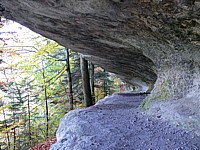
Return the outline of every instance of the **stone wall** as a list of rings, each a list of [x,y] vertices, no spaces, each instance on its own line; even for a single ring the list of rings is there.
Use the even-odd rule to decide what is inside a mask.
[[[180,48],[175,49],[175,48],[168,49],[164,49],[163,53],[159,55],[149,56],[153,59],[151,60],[156,60],[155,63],[158,73],[158,79],[155,84],[155,87],[152,93],[156,94],[156,97],[162,99],[179,99],[195,93],[195,94],[199,94],[200,82],[200,59],[199,61],[200,56],[199,49],[198,47],[194,45],[190,45],[186,46],[184,44],[179,47]]]

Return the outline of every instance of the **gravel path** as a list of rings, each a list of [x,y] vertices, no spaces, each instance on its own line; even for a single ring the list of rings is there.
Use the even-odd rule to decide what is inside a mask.
[[[58,142],[51,147],[51,150],[200,150],[200,138],[195,133],[190,131],[186,131],[180,127],[176,126],[164,121],[158,117],[154,118],[144,114],[138,107],[141,101],[144,99],[145,95],[135,94],[122,94],[120,95],[117,94],[107,97],[100,101],[94,106],[89,108],[78,110],[72,111],[65,116],[61,121],[61,123],[57,133]]]

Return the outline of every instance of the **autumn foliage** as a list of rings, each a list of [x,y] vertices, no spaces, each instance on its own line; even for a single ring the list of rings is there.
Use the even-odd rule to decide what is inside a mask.
[[[28,150],[49,150],[51,145],[55,143],[56,143],[56,136],[53,136],[47,139],[47,140],[42,143],[31,148]]]

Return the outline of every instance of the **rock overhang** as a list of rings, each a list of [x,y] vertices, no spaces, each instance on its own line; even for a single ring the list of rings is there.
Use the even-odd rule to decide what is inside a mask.
[[[155,1],[151,2],[142,0],[132,1],[125,0],[119,3],[111,0],[89,0],[85,1],[77,0],[72,0],[66,1],[62,0],[58,1],[51,0],[39,1],[28,0],[24,1],[16,0],[10,0],[6,1],[0,0],[2,10],[1,14],[9,19],[14,20],[47,37],[53,39],[64,46],[90,56],[88,59],[110,71],[115,73],[127,81],[133,84],[137,84],[142,87],[143,91],[152,89],[155,82],[156,82],[153,92],[158,93],[161,88],[166,93],[170,93],[168,97],[174,97],[178,98],[186,95],[192,91],[197,90],[200,84],[198,79],[199,73],[198,65],[199,47],[198,43],[200,38],[199,26],[200,10],[197,2],[185,1],[173,1],[169,0]]]
[[[38,0],[0,0],[0,14],[7,18],[18,22],[28,27],[34,31],[56,41],[66,47],[84,54],[86,58],[110,71],[115,73],[128,82],[132,84],[136,84],[140,86],[142,92],[153,89],[150,98],[166,100],[167,99],[179,99],[174,106],[174,101],[166,101],[163,108],[158,101],[150,110],[150,114],[154,111],[156,117],[167,118],[166,120],[174,119],[176,115],[186,111],[194,116],[190,109],[194,110],[192,106],[194,103],[198,111],[199,99],[200,77],[200,13],[200,6],[197,1],[183,0],[160,0],[151,2],[147,0],[124,0],[124,2],[116,2],[116,0],[88,0],[84,1],[80,0],[46,0],[42,1]],[[129,126],[135,130],[142,124],[144,128],[139,130],[138,136],[147,134],[149,137],[161,135],[158,142],[153,138],[146,138],[149,143],[149,139],[154,141],[150,145],[159,143],[161,138],[166,137],[164,144],[168,141],[169,137],[162,134],[150,135],[153,133],[145,124],[148,117],[141,117],[139,123],[132,124],[139,117],[137,109],[133,110],[135,104],[141,102],[136,99],[114,96],[112,99],[104,98],[108,100],[105,105],[97,104],[96,106],[86,109],[85,112],[93,114],[101,118],[100,114],[108,110],[108,108],[112,111],[102,117],[111,115],[115,119],[114,125],[118,124],[121,128],[118,127],[110,136],[112,138],[118,135],[118,129],[124,128],[123,123]],[[104,126],[100,131],[107,129],[107,125],[113,127],[112,123],[102,122],[107,120],[97,121],[86,125],[85,122],[90,116],[94,120],[91,114],[85,117],[85,113],[81,115],[77,113],[82,110],[73,111],[64,118],[61,122],[60,128],[57,133],[62,147],[68,147],[62,143],[72,144],[78,140],[74,140],[69,131],[79,129],[81,135],[91,124],[93,129],[97,129],[96,122]],[[146,124],[152,126],[156,125],[156,132],[163,129],[168,134],[172,130],[174,134],[170,137],[175,141],[182,142],[183,138],[189,149],[194,146],[195,142],[199,145],[199,138],[189,134],[185,134],[185,131],[175,132],[176,130],[172,128],[160,121],[155,122],[150,119]],[[111,145],[116,142],[116,138],[112,141],[103,131],[103,137],[108,137],[109,140],[103,139]],[[178,147],[170,141],[167,147],[171,144],[172,148]],[[84,133],[84,137],[90,133],[90,129]],[[195,121],[188,117],[188,123]],[[131,134],[129,138],[135,138],[135,134]],[[122,145],[114,145],[110,148],[115,148]],[[145,145],[132,145],[131,147],[144,146]],[[121,133],[130,133],[129,127],[128,130]],[[116,112],[121,116],[116,119]],[[61,135],[59,131],[63,131],[63,140]],[[173,107],[180,104],[181,102],[181,107]],[[196,119],[197,125],[198,123],[198,113]],[[77,142],[73,146],[80,146]],[[128,112],[124,115],[121,115],[122,112]],[[78,127],[77,122],[82,122]],[[112,105],[114,101],[118,105]],[[130,110],[136,112],[130,114]],[[166,116],[170,111],[170,117]],[[97,140],[98,144],[102,137]],[[66,120],[67,116],[72,118]],[[102,135],[97,132],[97,136]],[[82,139],[77,141],[81,143]],[[133,144],[139,142],[130,142]],[[181,143],[177,146],[183,146]],[[74,119],[75,125],[72,124]],[[118,107],[121,111],[117,111]],[[67,130],[63,130],[66,126]],[[122,144],[121,140],[118,144]],[[167,109],[172,107],[174,109]],[[133,119],[126,119],[128,117]],[[199,113],[199,111],[194,112]]]

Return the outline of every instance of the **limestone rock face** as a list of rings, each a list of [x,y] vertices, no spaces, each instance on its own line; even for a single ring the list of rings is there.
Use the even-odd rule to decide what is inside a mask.
[[[155,82],[153,93],[158,97],[171,98],[178,99],[187,95],[192,92],[198,92],[200,83],[200,72],[199,68],[200,46],[200,6],[199,1],[183,0],[124,0],[122,1],[114,0],[40,0],[0,0],[0,14],[8,18],[16,21],[28,27],[34,31],[58,42],[68,48],[85,54],[86,58],[103,67],[107,70],[117,74],[123,79],[134,85],[138,85],[141,92],[151,91]]]
[[[153,117],[149,117],[141,112],[136,105],[143,99],[139,96],[134,99],[130,97],[117,96],[107,97],[94,106],[86,109],[72,111],[63,118],[57,133],[58,142],[50,149],[55,150],[69,149],[70,150],[94,150],[141,149],[189,149],[196,150],[200,149],[200,142],[195,133],[183,130],[159,119],[167,118],[167,120],[174,120],[177,115],[178,119],[183,118],[187,115],[186,121],[190,126],[192,122],[199,123],[200,57],[200,0],[0,0],[0,15],[12,20],[16,21],[40,34],[56,41],[66,47],[84,54],[86,58],[103,67],[108,71],[115,73],[128,82],[139,87],[140,92],[153,91],[150,98],[159,100],[174,99],[179,99],[180,102],[169,101],[163,104],[157,104],[149,110]],[[191,101],[193,97],[191,105],[178,105],[178,103]],[[171,110],[176,113],[169,116]],[[172,109],[165,109],[172,105]],[[196,107],[191,106],[196,103]],[[195,127],[199,128],[199,124]]]
[[[158,117],[161,119],[167,121],[169,121],[174,124],[177,125],[181,126],[191,131],[191,130],[194,131],[200,138],[200,103],[199,96],[197,95],[192,95],[173,101],[153,101],[148,105],[149,109],[146,110],[145,113],[154,117],[160,116]]]
[[[148,149],[168,150],[183,149],[187,149],[196,150],[200,149],[200,138],[193,132],[185,131],[179,127],[175,126],[163,121],[158,117],[153,118],[144,114],[137,108],[140,102],[144,99],[145,95],[129,95],[123,94],[121,95],[113,95],[108,97],[98,102],[95,106],[84,109],[77,110],[69,112],[61,121],[59,128],[57,132],[57,143],[51,146],[51,150],[125,150]]]

